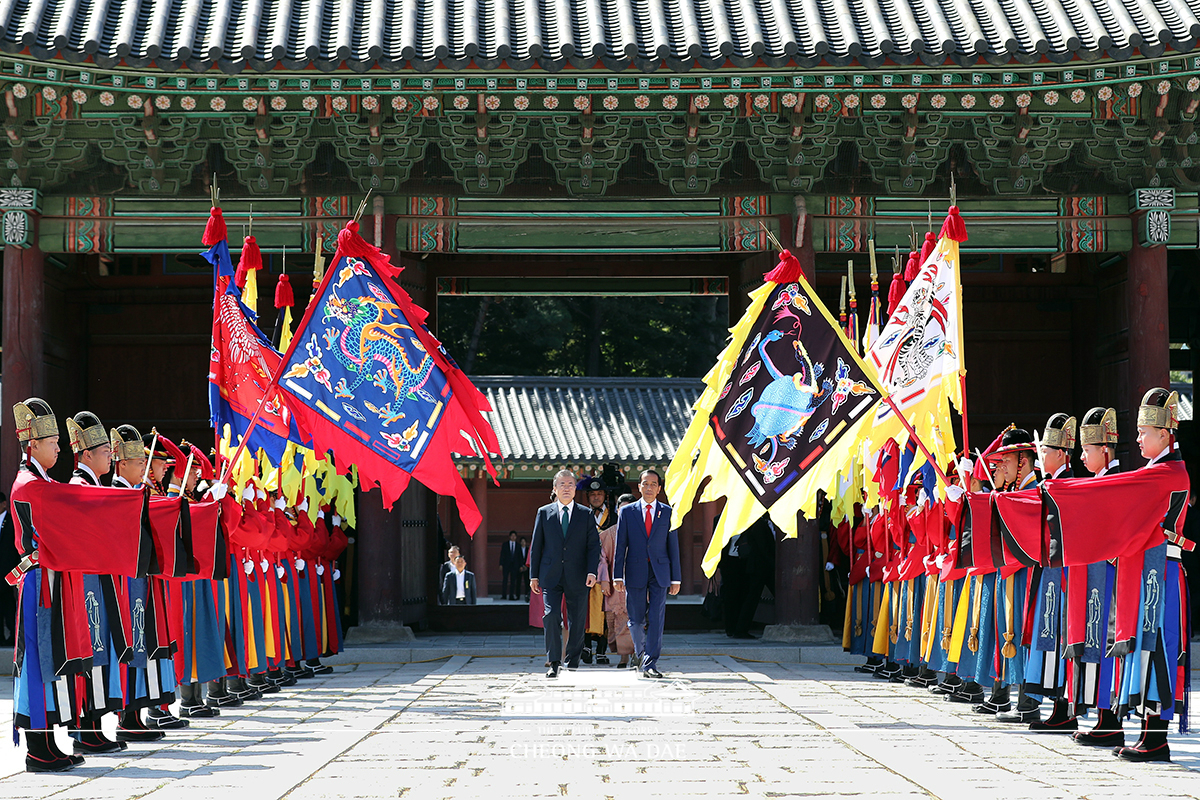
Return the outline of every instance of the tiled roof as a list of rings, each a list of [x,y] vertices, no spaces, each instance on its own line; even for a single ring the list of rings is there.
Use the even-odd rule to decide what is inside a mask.
[[[347,66],[352,69],[514,68],[558,70],[566,66],[652,69],[664,66],[674,69],[767,66],[919,64],[1032,62],[1161,55],[1166,49],[1190,51],[1200,36],[1200,0],[0,0],[0,46],[14,53],[28,48],[38,58],[92,59],[101,66],[115,65],[205,68],[214,63],[226,70]]]
[[[472,378],[496,410],[487,415],[496,432],[507,464],[547,464],[619,462],[623,464],[663,464],[671,459],[692,418],[692,406],[704,388],[700,379],[562,378],[505,376]]]

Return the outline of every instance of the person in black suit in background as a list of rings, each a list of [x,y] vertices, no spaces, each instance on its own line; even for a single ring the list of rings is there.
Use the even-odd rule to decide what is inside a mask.
[[[447,559],[440,565],[438,579],[439,603],[446,604],[442,598],[441,590],[445,583],[446,577],[455,570],[455,563],[460,554],[460,548],[456,545],[449,545]]]
[[[466,560],[460,556],[455,561],[455,568],[444,576],[441,592],[442,604],[447,605],[475,605],[477,601],[475,578],[474,573],[466,570]]]
[[[560,470],[554,477],[553,488],[556,500],[538,510],[535,520],[530,557],[530,591],[543,597],[543,627],[549,667],[547,678],[558,677],[562,655],[561,604],[565,597],[568,619],[567,668],[577,670],[583,647],[589,589],[596,583],[600,553],[600,541],[594,517],[586,507],[575,503],[576,477],[568,470]]]
[[[518,543],[516,530],[511,530],[509,540],[501,546],[500,559],[500,565],[502,573],[502,599],[520,600],[520,585],[519,581],[521,569],[524,565],[524,550]]]

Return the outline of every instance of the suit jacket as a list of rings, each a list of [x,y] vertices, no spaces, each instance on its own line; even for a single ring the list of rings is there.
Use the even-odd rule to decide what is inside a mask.
[[[443,604],[450,605],[455,603],[457,595],[457,569],[444,575],[441,592]],[[467,604],[475,605],[477,601],[474,572],[464,570],[465,579],[464,584],[464,593]]]
[[[616,547],[614,555],[613,580],[623,580],[628,587],[642,588],[648,586],[651,574],[659,586],[666,587],[675,582],[682,582],[677,530],[670,530],[671,508],[662,502],[657,503],[650,534],[646,533],[644,513],[640,502],[635,502],[622,508],[618,516]]]
[[[524,552],[518,542],[512,542],[506,541],[501,544],[499,566],[504,570],[518,570],[524,563]]]
[[[536,516],[531,545],[529,578],[538,580],[543,588],[553,588],[561,583],[565,586],[573,584],[583,589],[589,574],[598,575],[600,555],[600,543],[594,518],[588,508],[577,503],[572,506],[567,534],[563,535],[557,501],[540,508]]]

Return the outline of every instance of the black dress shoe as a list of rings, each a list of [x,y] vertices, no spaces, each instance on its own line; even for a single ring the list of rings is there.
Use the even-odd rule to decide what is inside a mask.
[[[140,729],[126,729],[118,726],[116,736],[118,741],[141,743],[157,741],[165,738],[165,733],[160,730]]]
[[[69,756],[47,760],[37,758],[27,754],[25,760],[25,766],[26,772],[37,773],[62,772],[72,769],[82,763],[82,757],[78,757],[79,761]]]
[[[220,715],[219,709],[206,705],[197,705],[195,706],[181,706],[180,711],[181,716],[187,718],[214,718]]]
[[[592,651],[588,649],[584,649],[581,653],[581,657],[584,663],[589,664],[589,665],[593,663],[593,656]]]
[[[606,654],[602,654],[595,657],[595,663],[598,665],[608,665],[611,663],[609,658]]]
[[[663,679],[663,674],[654,667],[650,667],[642,671],[643,677],[654,679]]]
[[[556,662],[551,664],[546,673],[546,678],[557,678],[559,674],[560,667],[559,663]]]

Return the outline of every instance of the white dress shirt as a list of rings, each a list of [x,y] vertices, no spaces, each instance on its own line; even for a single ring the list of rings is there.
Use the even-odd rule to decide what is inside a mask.
[[[455,572],[456,573],[457,589],[456,599],[465,599],[465,576],[466,572],[465,569],[461,571],[456,569]]]

